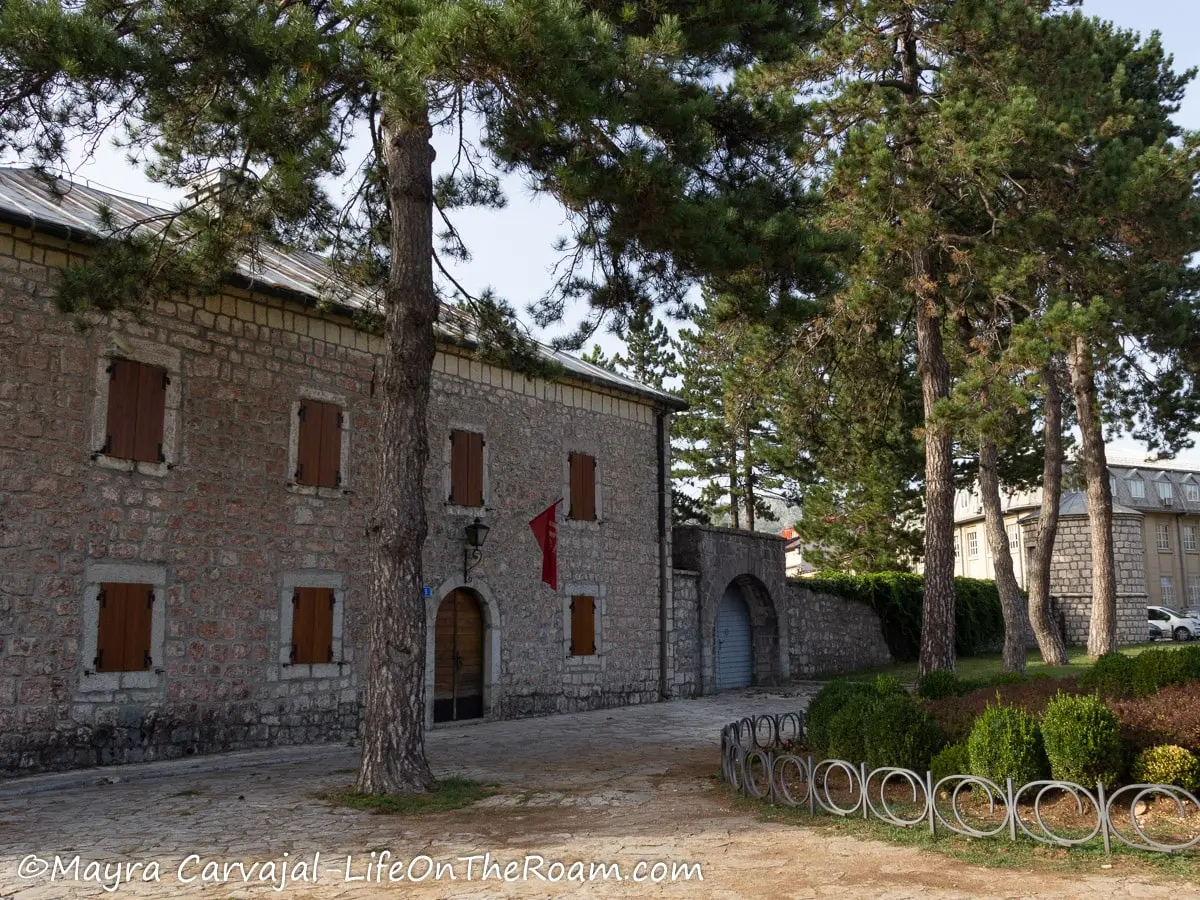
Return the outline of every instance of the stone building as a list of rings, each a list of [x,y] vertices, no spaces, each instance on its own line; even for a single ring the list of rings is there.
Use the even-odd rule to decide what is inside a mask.
[[[1110,457],[1109,474],[1114,510],[1113,534],[1118,586],[1118,631],[1121,642],[1144,642],[1146,603],[1200,610],[1200,550],[1197,536],[1200,531],[1200,472],[1156,463],[1121,461],[1119,457]],[[1062,613],[1070,643],[1086,643],[1091,604],[1091,548],[1086,496],[1079,491],[1066,491],[1060,504],[1060,522],[1052,564],[1051,591]],[[981,502],[976,491],[960,491],[956,503],[956,574],[982,578],[993,578],[992,556],[985,534]],[[1003,495],[1005,523],[1019,583],[1024,587],[1041,504],[1040,489]]]
[[[0,170],[0,455],[0,772],[32,771],[304,742],[353,740],[359,725],[365,639],[365,518],[372,500],[378,338],[353,326],[354,307],[319,304],[329,275],[318,257],[271,248],[230,275],[216,296],[163,297],[140,315],[113,315],[80,333],[49,298],[63,265],[85,261],[99,234],[98,205],[131,222],[160,210],[75,183],[46,184],[25,170]],[[671,532],[668,427],[679,400],[547,348],[562,369],[555,381],[528,378],[477,359],[470,339],[448,328],[440,333],[428,423],[431,448],[426,487],[429,533],[425,548],[428,721],[525,716],[651,701],[747,684],[776,684],[825,668],[854,668],[862,640],[839,651],[808,637],[855,620],[879,637],[870,609],[804,605],[783,581],[782,540],[697,529]],[[531,519],[560,497],[557,591],[544,584]],[[468,544],[476,521],[489,529],[478,553]],[[720,624],[744,624],[718,648]],[[878,660],[878,639],[862,659]]]

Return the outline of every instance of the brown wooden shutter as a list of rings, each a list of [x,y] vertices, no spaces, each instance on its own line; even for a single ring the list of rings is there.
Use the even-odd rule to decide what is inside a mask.
[[[484,506],[483,489],[483,435],[475,433],[468,433],[468,464],[467,498],[470,505],[480,507]]]
[[[322,404],[308,400],[302,400],[299,409],[299,425],[297,455],[297,466],[294,476],[297,484],[310,485],[317,485],[320,472],[321,444]]]
[[[94,660],[94,667],[97,672],[120,671],[124,661],[124,650],[125,634],[123,616],[126,584],[105,583],[101,585],[101,589],[98,597],[99,609],[96,656]]]
[[[320,412],[320,458],[317,485],[323,487],[335,487],[340,484],[341,446],[341,432],[342,412],[338,406],[331,404],[319,404]]]
[[[309,661],[313,663],[324,663],[333,662],[333,621],[334,593],[332,589],[312,589],[313,600],[312,629],[309,656]]]
[[[137,420],[134,441],[133,456],[135,460],[155,463],[166,461],[163,449],[167,372],[159,367],[137,364],[138,372],[137,405]]]
[[[103,451],[108,456],[124,459],[134,459],[136,450],[135,438],[137,429],[138,399],[140,367],[137,363],[121,359],[113,359],[108,367],[109,387],[106,426],[106,438]]]
[[[582,595],[573,597],[571,603],[571,653],[575,656],[590,656],[595,654],[595,597]]]
[[[126,585],[125,606],[125,624],[124,671],[137,671],[151,668],[152,660],[150,652],[152,613],[154,598],[153,587],[149,585]]]
[[[293,613],[291,662],[295,664],[307,664],[313,662],[311,658],[313,642],[313,633],[315,606],[314,590],[310,588],[295,588],[293,596]]]
[[[449,502],[456,505],[478,507],[483,505],[483,437],[479,434],[455,429],[451,434],[451,489]]]
[[[595,520],[595,459],[589,455],[573,452],[570,456],[570,482],[571,504],[569,515],[573,520]]]

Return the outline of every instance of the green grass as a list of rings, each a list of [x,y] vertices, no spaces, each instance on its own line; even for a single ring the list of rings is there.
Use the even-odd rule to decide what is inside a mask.
[[[480,784],[467,778],[452,776],[437,781],[434,788],[428,793],[396,796],[359,794],[352,788],[331,791],[318,796],[322,799],[336,806],[344,806],[379,814],[415,815],[461,809],[472,805],[496,793],[492,786]]]
[[[1053,677],[1078,676],[1095,662],[1088,658],[1084,647],[1068,648],[1069,665],[1060,666],[1046,666],[1037,650],[1030,651],[1027,658],[1027,675],[1042,675]],[[1003,674],[1002,655],[995,653],[957,659],[956,672],[961,678],[986,684]],[[902,683],[914,683],[917,678],[917,661],[912,661],[853,672],[841,677],[853,680],[873,680],[877,675],[884,674],[896,676]],[[1175,644],[1170,641],[1126,646],[1118,651],[1126,655],[1135,656],[1152,647],[1179,648],[1188,644]]]
[[[1007,836],[979,839],[950,834],[941,829],[936,836],[931,836],[927,827],[900,828],[881,822],[824,815],[811,815],[804,809],[768,805],[759,800],[738,796],[734,805],[753,813],[762,821],[814,828],[826,833],[833,833],[926,850],[970,864],[991,868],[1009,868],[1061,872],[1102,873],[1119,877],[1145,873],[1191,879],[1196,878],[1197,862],[1195,855],[1171,854],[1133,850],[1114,840],[1111,855],[1106,855],[1099,837],[1093,844],[1069,848],[1050,846],[1022,837],[1013,843]]]

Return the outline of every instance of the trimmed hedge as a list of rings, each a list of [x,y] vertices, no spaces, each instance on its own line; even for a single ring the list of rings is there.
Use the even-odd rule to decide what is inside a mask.
[[[1080,676],[1079,685],[1088,690],[1094,690],[1108,697],[1147,697],[1168,686],[1181,684],[1200,677],[1200,646],[1191,646],[1180,649],[1164,648],[1148,649],[1133,657],[1114,651],[1100,657],[1091,668]]]
[[[1143,751],[1136,757],[1133,763],[1131,772],[1134,782],[1144,784],[1173,784],[1193,793],[1200,791],[1200,762],[1195,755],[1184,748],[1174,745],[1159,745]]]
[[[858,697],[874,695],[875,689],[871,684],[841,680],[835,680],[827,684],[816,694],[806,710],[804,722],[806,742],[810,750],[817,755],[829,756],[830,738],[830,728],[834,720],[850,701]]]
[[[944,778],[956,775],[971,775],[970,752],[968,746],[964,743],[954,743],[945,747],[933,757],[930,766],[930,770],[935,784]]]
[[[803,586],[812,590],[866,603],[879,615],[883,637],[893,657],[898,661],[911,661],[919,657],[923,599],[923,577],[909,573],[891,572],[851,575],[835,572],[828,572],[803,580]],[[1002,642],[1004,633],[1003,617],[998,593],[994,582],[976,579],[956,578],[956,652],[958,656],[972,656],[986,651]]]
[[[976,721],[968,739],[968,744],[971,767],[970,774],[989,779],[1001,786],[1009,776],[1019,785],[1045,778],[1048,768],[1041,734],[1034,716],[1017,707],[996,705],[988,707]]]
[[[1054,779],[1090,786],[1102,781],[1108,788],[1117,783],[1124,770],[1122,745],[1118,719],[1096,695],[1081,696],[1060,694],[1047,705],[1040,724],[1046,754]]]
[[[933,670],[919,677],[916,686],[917,697],[927,700],[937,700],[949,697],[961,696],[969,692],[972,688],[971,684],[961,679],[953,672],[946,670]]]

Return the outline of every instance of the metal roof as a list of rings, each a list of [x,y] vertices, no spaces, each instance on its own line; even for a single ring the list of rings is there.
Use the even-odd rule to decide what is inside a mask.
[[[99,211],[106,207],[118,228],[146,222],[146,229],[173,210],[87,184],[62,178],[51,179],[27,168],[0,167],[0,219],[77,241],[96,241],[106,230]],[[338,285],[324,258],[315,253],[284,248],[264,243],[253,257],[238,261],[235,274],[250,287],[291,293],[314,301],[335,296],[337,304],[350,310],[374,307],[375,299],[371,293],[361,289],[349,291]],[[674,409],[686,409],[686,403],[677,397],[540,343],[536,346],[543,357],[560,365],[570,376],[644,398]],[[463,311],[444,305],[440,330],[442,339],[472,348],[478,342]],[[446,328],[449,319],[454,321],[456,328]]]

